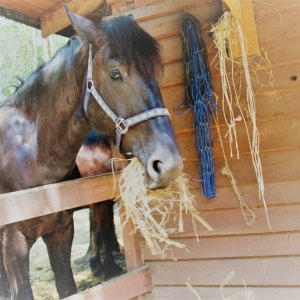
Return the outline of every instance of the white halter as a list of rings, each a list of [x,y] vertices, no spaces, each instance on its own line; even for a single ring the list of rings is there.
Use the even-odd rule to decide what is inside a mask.
[[[92,46],[90,43],[89,52],[88,67],[86,89],[86,93],[84,103],[84,109],[87,116],[87,111],[90,94],[92,94],[100,106],[112,120],[116,125],[116,146],[119,151],[122,135],[126,133],[130,127],[136,124],[158,116],[170,116],[168,109],[164,108],[155,108],[126,119],[117,116],[106,103],[94,87],[92,77]]]

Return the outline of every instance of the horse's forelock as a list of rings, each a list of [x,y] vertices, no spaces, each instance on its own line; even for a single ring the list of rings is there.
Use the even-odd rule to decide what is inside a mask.
[[[110,47],[119,58],[126,63],[129,69],[132,65],[142,76],[153,76],[158,71],[162,71],[162,66],[161,51],[159,43],[145,31],[130,17],[120,16],[121,17],[114,18],[106,22],[101,23],[100,26],[103,28],[108,40]]]

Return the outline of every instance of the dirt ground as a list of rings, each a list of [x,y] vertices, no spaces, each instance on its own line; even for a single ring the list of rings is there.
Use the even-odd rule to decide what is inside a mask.
[[[91,272],[89,265],[89,258],[86,254],[89,246],[89,209],[83,209],[74,213],[75,234],[72,249],[72,268],[78,292],[94,286],[103,282],[105,280],[100,277],[94,277]],[[51,269],[45,244],[44,243],[40,237],[31,250],[30,255],[30,268],[31,284],[35,300],[54,300],[59,299],[55,285],[53,273]],[[117,207],[116,203],[114,207],[115,213],[115,223],[119,244],[123,245],[120,227],[120,219],[117,211]],[[124,260],[121,255],[115,262],[124,269],[124,273],[126,269]]]

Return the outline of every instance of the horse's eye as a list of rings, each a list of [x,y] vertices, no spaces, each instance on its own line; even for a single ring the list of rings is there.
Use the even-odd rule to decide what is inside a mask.
[[[122,80],[122,76],[119,70],[112,70],[110,73],[110,77],[114,80]]]

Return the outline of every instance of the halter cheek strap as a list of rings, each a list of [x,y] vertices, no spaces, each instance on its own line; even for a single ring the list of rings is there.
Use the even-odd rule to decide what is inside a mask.
[[[152,118],[159,116],[170,116],[168,109],[164,108],[157,108],[151,109],[147,111],[125,119],[116,115],[106,103],[94,87],[92,77],[92,48],[91,43],[89,49],[88,68],[86,86],[86,92],[84,102],[84,109],[87,116],[88,116],[88,106],[90,95],[91,93],[99,105],[112,120],[116,125],[116,146],[119,151],[122,135],[128,131],[129,127]]]

